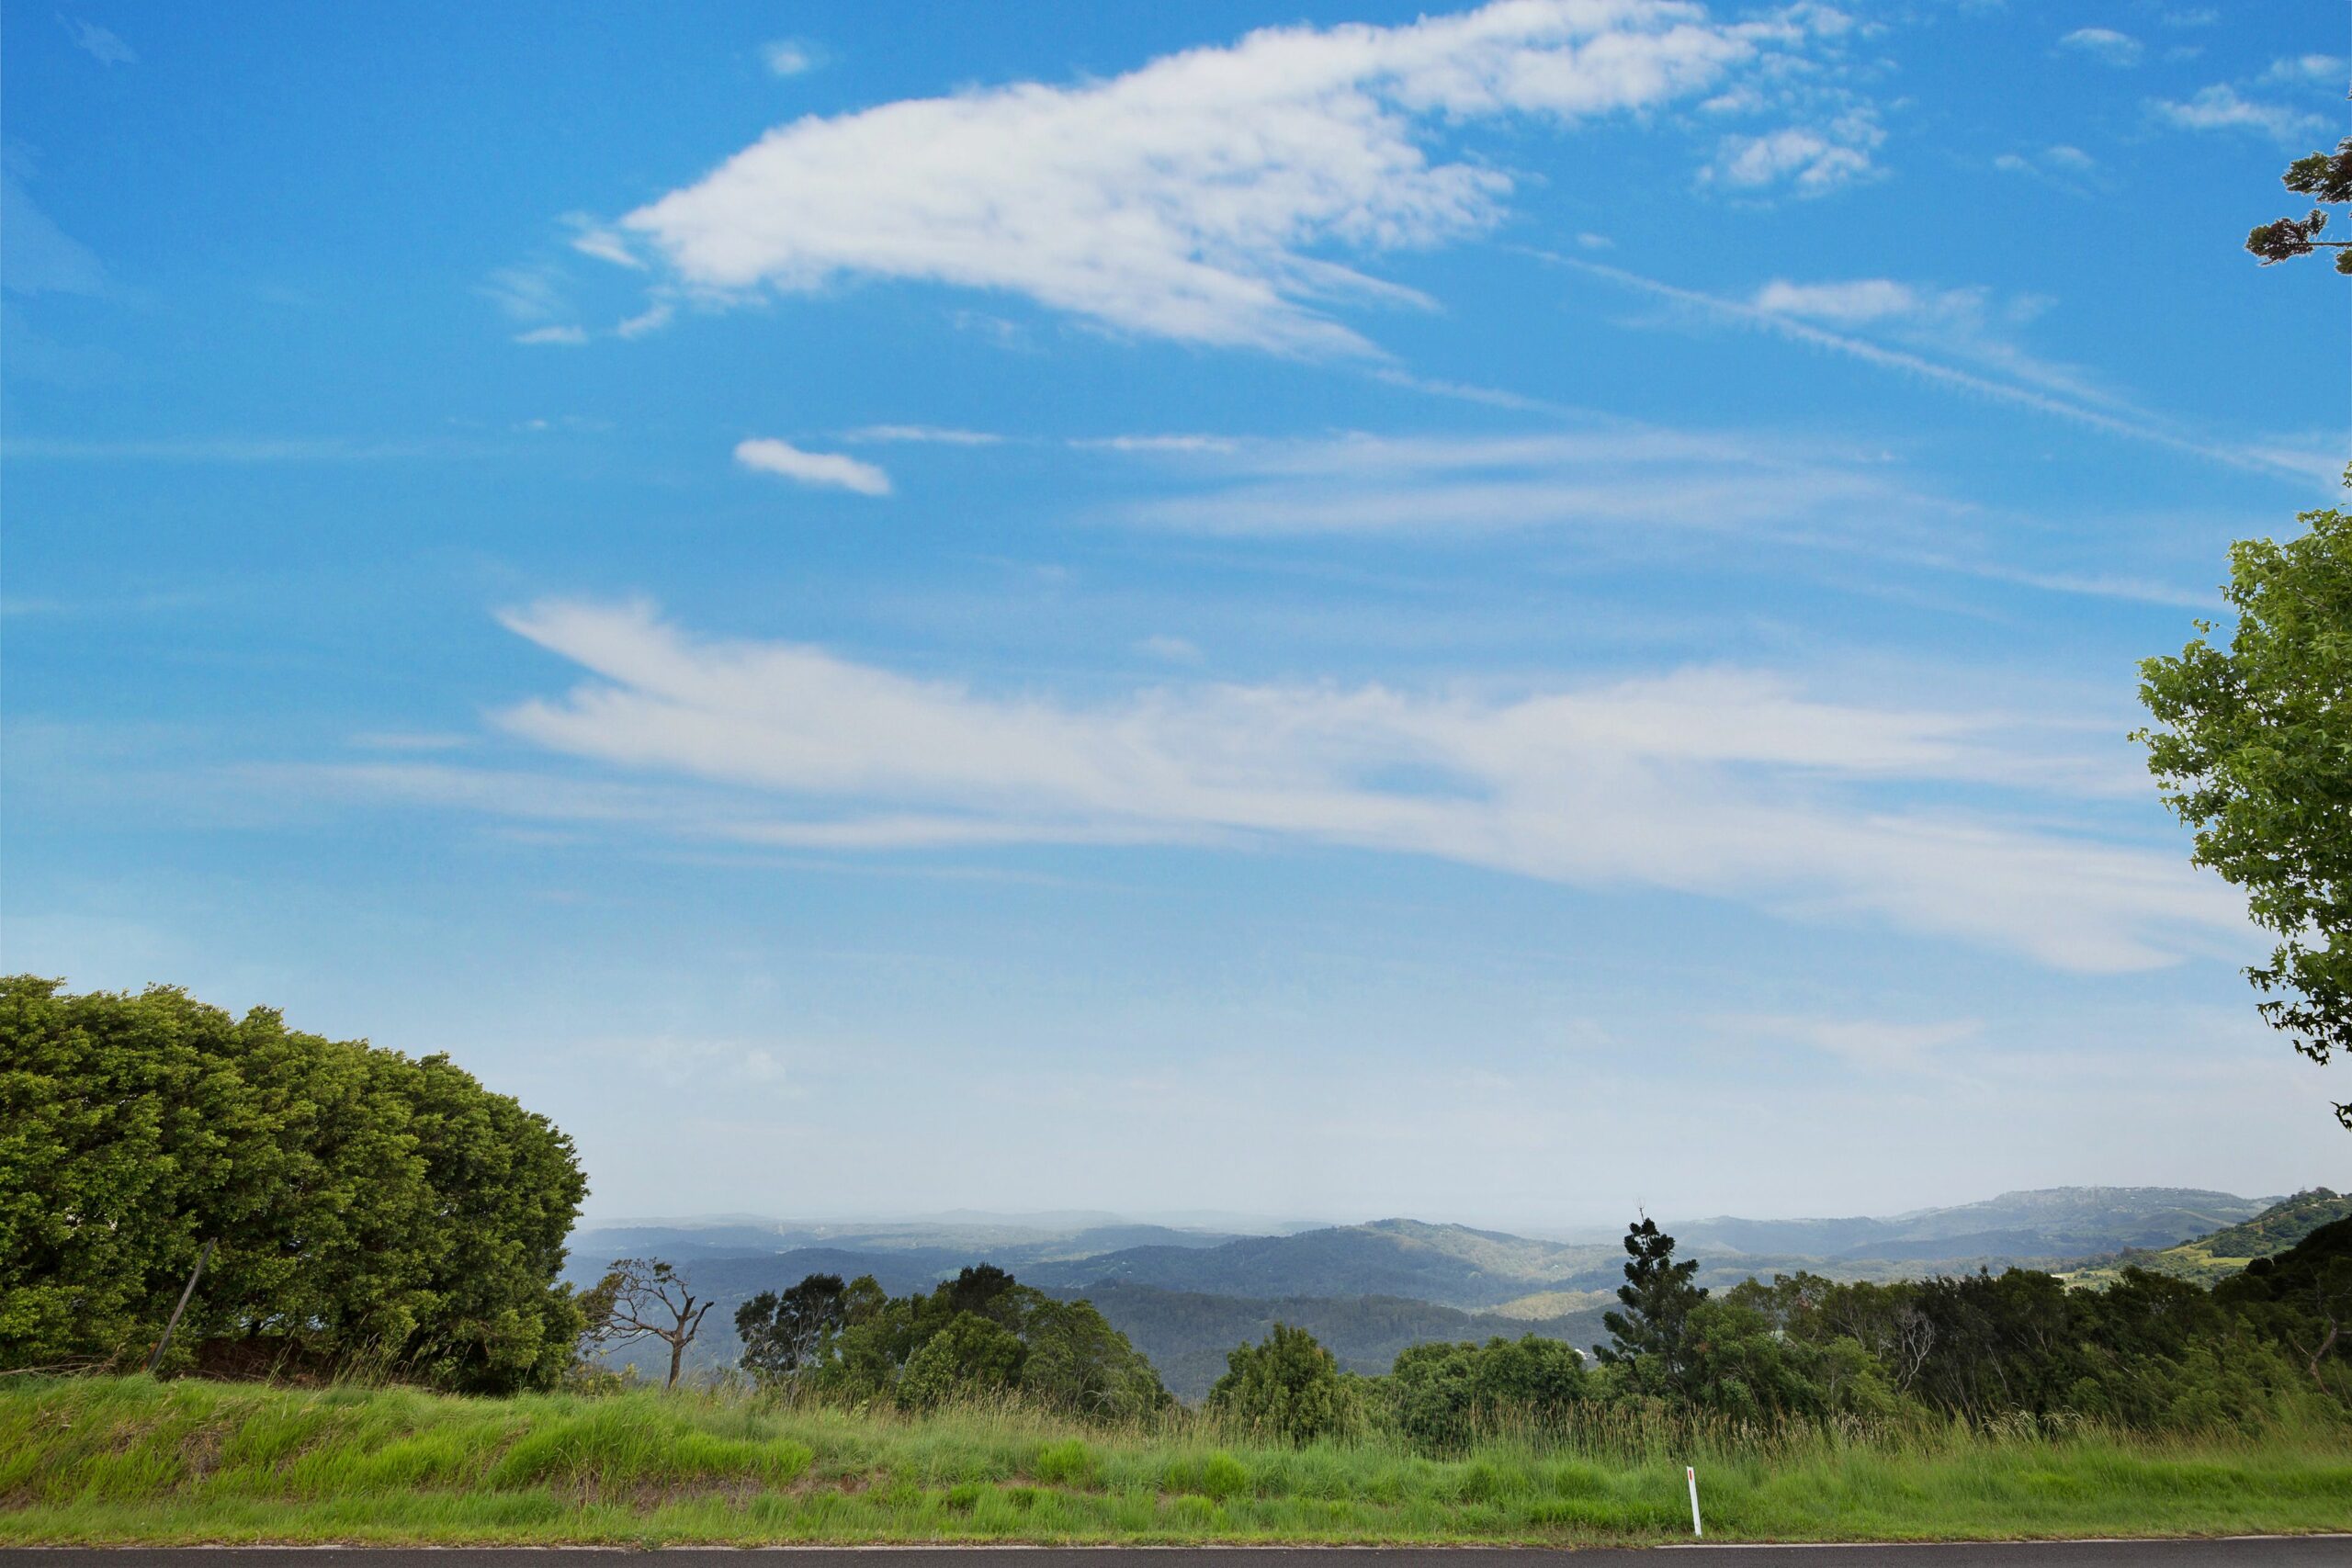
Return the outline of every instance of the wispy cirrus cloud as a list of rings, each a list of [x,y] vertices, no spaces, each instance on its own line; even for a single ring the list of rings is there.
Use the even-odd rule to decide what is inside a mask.
[[[1145,526],[1223,536],[1392,535],[1460,538],[1539,528],[1583,528],[1607,536],[1663,530],[1823,536],[1849,522],[1867,526],[1881,543],[1904,530],[1896,518],[1948,509],[1906,491],[1885,469],[1815,446],[1585,418],[1570,427],[1532,434],[1396,435],[1358,433],[1295,440],[1197,436],[1114,438],[1095,443],[1102,449],[1182,464],[1193,488],[1127,503],[1119,515]]]
[[[331,774],[342,786],[522,818],[635,824],[753,843],[856,851],[963,844],[1297,842],[1430,857],[1579,886],[1658,889],[1738,901],[1793,919],[1890,921],[1913,931],[2027,954],[2056,968],[2116,972],[2160,964],[2243,936],[2238,903],[2177,856],[2052,825],[2105,775],[2006,716],[1831,701],[1767,671],[1706,668],[1517,692],[1330,685],[1159,684],[1087,706],[1036,694],[989,696],[959,682],[917,679],[792,642],[700,642],[643,607],[553,602],[506,615],[508,627],[585,672],[567,695],[522,702],[495,716],[510,737],[615,773],[605,780],[379,762]],[[1983,796],[1972,810],[1905,806],[1893,787],[1927,781]]]
[[[1012,292],[1125,333],[1306,355],[1364,355],[1372,345],[1330,313],[1336,300],[1423,304],[1420,297],[1322,254],[1433,244],[1487,230],[1501,217],[1513,181],[1492,165],[1432,156],[1438,127],[1519,116],[1563,126],[1664,108],[1739,83],[1725,112],[1803,122],[1795,130],[1770,124],[1727,154],[1723,178],[1744,188],[1822,188],[1864,171],[1878,134],[1866,108],[1787,64],[1834,62],[1850,24],[1832,8],[1801,4],[1751,21],[1719,22],[1699,5],[1648,0],[1499,0],[1480,9],[1395,27],[1270,28],[1227,47],[1191,49],[1105,81],[1064,86],[1028,83],[799,120],[774,130],[706,177],[628,214],[616,226],[687,288],[718,299],[763,288],[800,293],[842,277],[890,277]]]
[[[1768,314],[1815,322],[1846,332],[1875,333],[1912,346],[1996,371],[2018,382],[2090,403],[2113,404],[2120,400],[2076,367],[2054,362],[2028,351],[2018,340],[2023,330],[2051,305],[2046,298],[2023,293],[1998,298],[1987,288],[1922,285],[1881,277],[1815,282],[1774,279],[1758,289],[1748,302]]]
[[[877,498],[890,494],[893,487],[887,472],[877,466],[845,455],[811,452],[775,438],[753,438],[741,441],[734,449],[735,461],[742,467],[812,487],[838,489]]]
[[[107,67],[136,63],[139,57],[133,50],[111,30],[83,18],[68,17],[61,13],[57,18],[74,45]]]
[[[2162,446],[2233,468],[2305,479],[2333,477],[2337,459],[2305,456],[2266,443],[2232,444],[2185,432],[2156,414],[2085,389],[2076,391],[2049,378],[2053,368],[2013,355],[1999,367],[2012,379],[1954,365],[1912,347],[1893,345],[1816,323],[1791,310],[1767,308],[1754,299],[1718,296],[1582,258],[1545,252],[1532,252],[1545,261],[1679,306],[1724,324],[1761,329],[1882,368],[1959,391],[2045,414],[2119,437]]]
[[[885,423],[862,426],[840,433],[840,440],[867,444],[923,444],[959,446],[989,446],[1002,444],[1005,438],[997,433],[959,428],[910,423]]]
[[[538,326],[514,334],[514,342],[529,346],[582,346],[590,340],[585,329],[575,324]]]

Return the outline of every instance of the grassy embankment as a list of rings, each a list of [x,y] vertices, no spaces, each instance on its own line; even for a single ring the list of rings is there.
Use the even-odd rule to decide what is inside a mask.
[[[1661,1541],[1688,1536],[1682,1464],[1698,1464],[1711,1539],[1984,1538],[2352,1529],[2352,1448],[2343,1428],[2161,1440],[2085,1432],[2052,1438],[1937,1431],[1846,1437],[1623,1427],[1542,1443],[1498,1438],[1462,1460],[1429,1461],[1378,1443],[1282,1449],[1229,1441],[1199,1416],[1125,1433],[1076,1428],[1017,1409],[975,1409],[916,1419],[773,1405],[724,1393],[463,1400],[407,1390],[31,1378],[0,1380],[0,1543],[317,1541],[723,1543],[899,1540]]]

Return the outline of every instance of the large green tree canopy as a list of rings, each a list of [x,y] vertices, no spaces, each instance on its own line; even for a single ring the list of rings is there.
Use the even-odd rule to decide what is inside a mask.
[[[258,1009],[238,1019],[171,988],[70,996],[53,980],[0,977],[0,1366],[137,1361],[153,1343],[206,1240],[219,1244],[181,1327],[175,1359],[203,1340],[243,1339],[341,1364],[359,1361],[456,1387],[492,1392],[551,1382],[569,1362],[582,1319],[556,1275],[586,1186],[569,1138],[439,1055],[422,1058],[288,1030],[277,1013]]]
[[[1012,1393],[1043,1405],[1088,1417],[1128,1420],[1169,1405],[1171,1399],[1150,1363],[1086,1301],[1057,1302],[990,1264],[966,1268],[928,1293],[889,1299],[869,1275],[844,1283],[837,1275],[811,1275],[784,1292],[763,1292],[739,1309],[736,1321],[745,1346],[741,1366],[768,1386],[808,1381],[812,1389],[852,1401],[889,1401],[915,1409]]]
[[[2249,968],[2248,976],[2267,997],[2260,1010],[2304,1055],[2322,1064],[2352,1046],[2352,517],[2335,509],[2302,513],[2307,532],[2284,543],[2260,538],[2235,544],[2225,598],[2237,618],[2224,644],[2208,621],[2179,656],[2143,661],[2142,696],[2156,723],[2140,733],[2167,803],[2196,831],[2194,857],[2247,892],[2252,919],[2278,939],[2268,963]],[[2337,1105],[2337,1116],[2352,1128],[2352,1105]]]

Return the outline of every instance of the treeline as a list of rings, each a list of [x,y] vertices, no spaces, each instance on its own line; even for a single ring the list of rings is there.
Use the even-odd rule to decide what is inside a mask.
[[[0,1368],[138,1367],[150,1356],[200,1258],[205,1264],[164,1367],[248,1373],[281,1367],[370,1371],[479,1393],[552,1385],[572,1362],[583,1317],[556,1277],[585,1188],[571,1142],[551,1124],[451,1064],[291,1031],[266,1009],[235,1018],[172,988],[68,996],[54,980],[0,977]]]
[[[1204,1404],[1211,1412],[1254,1438],[1295,1442],[1392,1434],[1430,1453],[1456,1451],[1488,1431],[1559,1432],[1623,1416],[1705,1416],[1754,1426],[1955,1419],[1976,1426],[2094,1421],[2120,1428],[2190,1431],[2344,1418],[2352,1397],[2352,1219],[2335,1224],[2215,1290],[2132,1269],[2108,1291],[2069,1291],[2056,1277],[2026,1269],[1901,1283],[1838,1282],[1806,1273],[1744,1282],[1717,1295],[1695,1283],[1696,1260],[1675,1258],[1673,1239],[1645,1219],[1628,1230],[1625,1281],[1593,1362],[1563,1341],[1536,1335],[1409,1346],[1384,1376],[1351,1374],[1306,1329],[1278,1323],[1261,1342],[1235,1347]],[[922,1409],[956,1400],[1013,1395],[1072,1413],[1118,1420],[1151,1415],[1172,1403],[1147,1360],[1086,1302],[1059,1303],[985,1265],[922,1294],[888,1298],[872,1280],[818,1275],[746,1303],[736,1315],[744,1371],[761,1387],[798,1397]]]
[[[1892,1284],[1837,1282],[1806,1273],[1744,1282],[1717,1296],[1692,1282],[1696,1261],[1675,1259],[1673,1239],[1646,1219],[1629,1230],[1621,1310],[1606,1315],[1611,1339],[1589,1367],[1566,1347],[1533,1337],[1408,1348],[1385,1378],[1349,1377],[1310,1337],[1290,1328],[1236,1352],[1208,1403],[1260,1433],[1300,1441],[1386,1427],[1431,1450],[1445,1451],[1494,1427],[1564,1428],[1611,1411],[1702,1414],[1753,1424],[1933,1417],[1981,1425],[2087,1419],[2123,1428],[2189,1430],[2346,1417],[2352,1391],[2352,1220],[2338,1221],[2214,1290],[2132,1269],[2109,1291],[2069,1291],[2054,1277],[2028,1269]]]

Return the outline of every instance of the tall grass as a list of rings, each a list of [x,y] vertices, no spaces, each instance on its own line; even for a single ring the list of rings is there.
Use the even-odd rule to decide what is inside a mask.
[[[980,1402],[920,1416],[785,1403],[725,1390],[469,1400],[390,1387],[292,1388],[127,1378],[7,1380],[0,1389],[0,1543],[255,1541],[706,1542],[924,1540],[1646,1541],[1688,1535],[1683,1465],[1699,1468],[1711,1538],[1815,1540],[2352,1529],[2352,1447],[2342,1426],[2147,1439],[2078,1425],[1986,1433],[1935,1425],[1760,1428],[1649,1413],[1609,1412],[1567,1428],[1540,1429],[1499,1417],[1460,1456],[1430,1459],[1379,1436],[1294,1449],[1254,1443],[1198,1411],[1115,1429],[1085,1427],[1010,1402]]]

